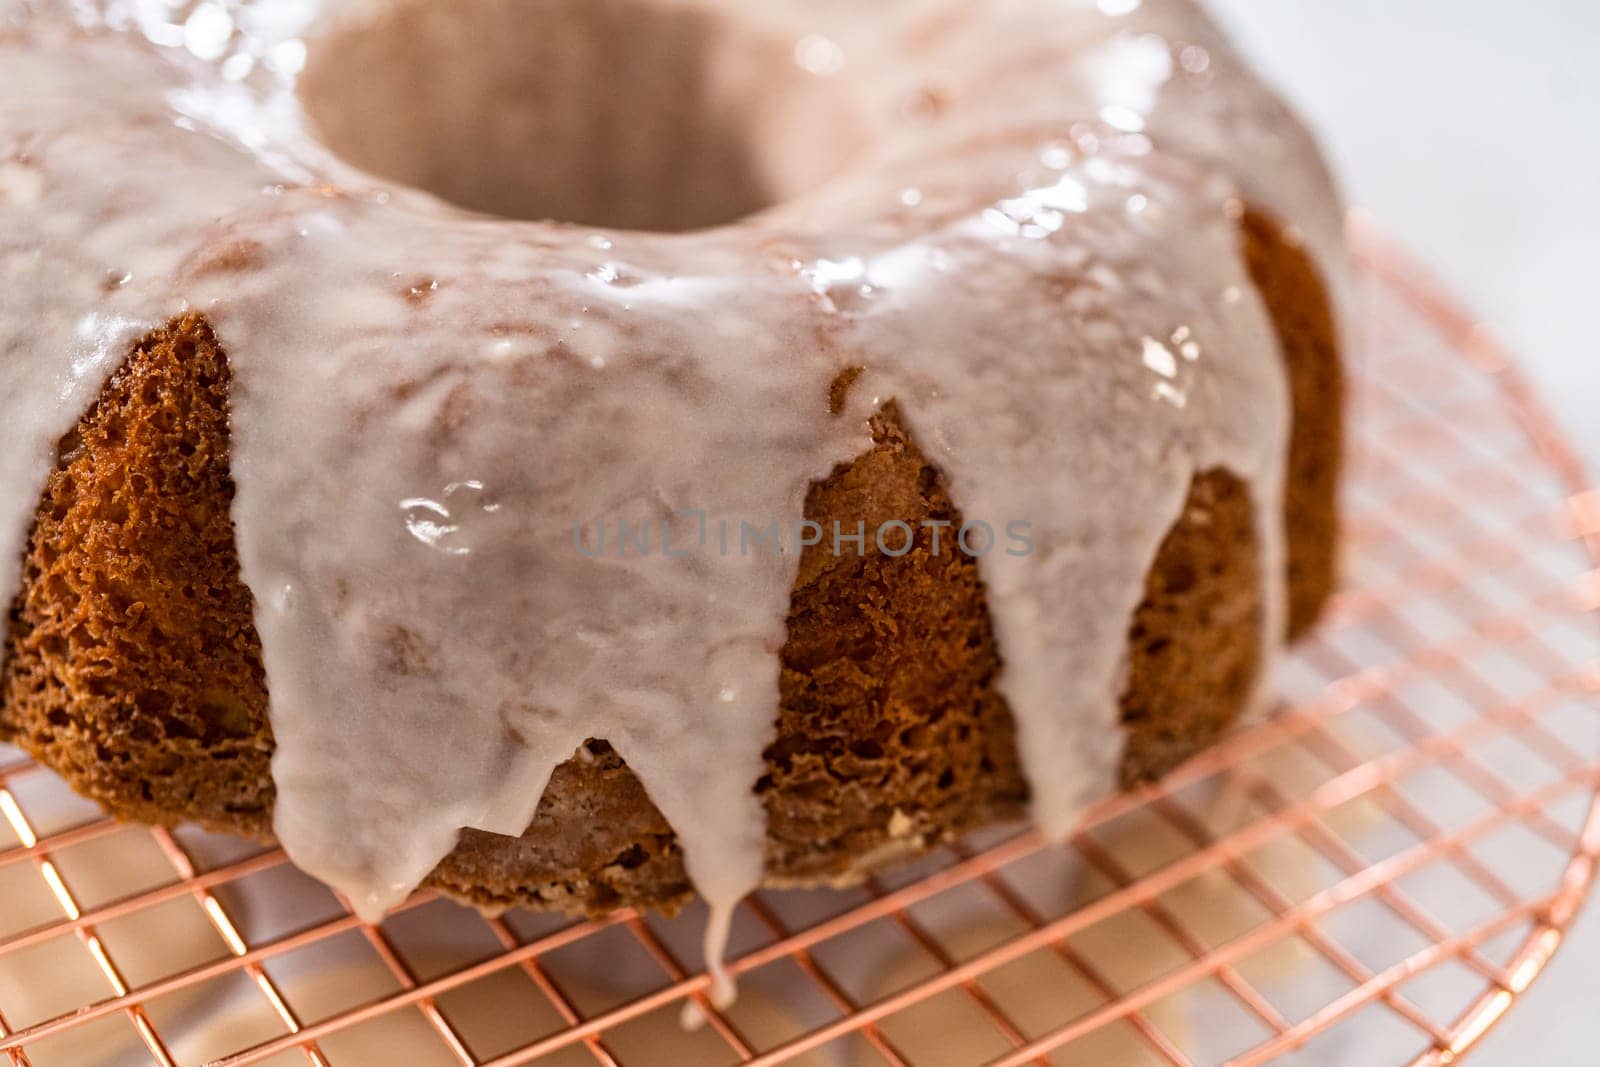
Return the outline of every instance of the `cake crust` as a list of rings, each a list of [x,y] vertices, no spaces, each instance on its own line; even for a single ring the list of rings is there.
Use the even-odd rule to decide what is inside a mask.
[[[156,824],[187,820],[269,841],[274,797],[265,677],[229,515],[227,355],[205,319],[191,314],[144,338],[66,440],[39,507],[0,670],[0,732],[118,816]],[[971,827],[1020,814],[1028,801],[1011,715],[995,683],[1002,666],[975,561],[959,552],[932,553],[926,529],[904,557],[836,555],[814,546],[802,558],[782,654],[781,709],[758,791],[766,808],[768,884],[851,882],[892,856],[915,855]],[[1182,517],[1161,548],[1132,627],[1122,717],[1128,740],[1121,773],[1125,784],[1160,775],[1213,740],[1238,718],[1261,667],[1262,584],[1248,488],[1226,470],[1198,473]],[[598,737],[555,771],[531,825],[519,839],[467,829],[428,884],[486,908],[521,906],[598,914],[620,906],[678,907],[692,892],[672,830],[617,752]],[[1308,629],[1333,586],[1342,389],[1333,314],[1311,261],[1265,214],[1247,213],[1241,233],[1250,269],[1278,329],[1296,409],[1287,518],[1292,627]],[[821,522],[961,520],[957,503],[890,403],[873,420],[874,447],[810,489],[806,517]]]

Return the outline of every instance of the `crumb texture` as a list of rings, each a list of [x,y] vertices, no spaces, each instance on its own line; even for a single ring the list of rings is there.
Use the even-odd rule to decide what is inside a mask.
[[[1281,226],[1261,210],[1249,210],[1242,220],[1243,245],[1250,274],[1274,321],[1288,372],[1294,416],[1286,488],[1287,534],[1291,639],[1304,636],[1315,624],[1338,579],[1338,495],[1344,455],[1346,385],[1334,312],[1320,273],[1303,244],[1286,238]]]
[[[271,836],[273,742],[250,594],[241,582],[230,516],[227,356],[205,319],[189,315],[142,339],[61,449],[37,513],[0,672],[0,731],[119,816],[158,824],[184,820],[265,839]],[[766,866],[770,882],[849,882],[888,858],[917,854],[968,828],[1020,813],[1028,802],[1011,715],[995,684],[1002,666],[975,561],[945,546],[936,554],[925,528],[904,557],[835,555],[818,545],[803,554],[782,652],[781,709],[758,790],[768,818]],[[1124,782],[1156,777],[1213,740],[1237,718],[1260,668],[1261,578],[1248,488],[1225,470],[1197,475],[1184,514],[1160,550],[1129,636]],[[602,912],[624,905],[676,908],[692,893],[672,830],[618,754],[600,737],[555,772],[532,823],[519,839],[468,830],[429,884],[480,904]],[[1290,591],[1296,632],[1310,626],[1333,584],[1342,383],[1329,304],[1308,257],[1255,212],[1243,224],[1248,261],[1276,323],[1289,368],[1296,416],[1288,500]],[[940,474],[909,436],[892,401],[873,420],[874,447],[809,491],[806,516],[820,522],[962,520]],[[840,379],[837,409],[854,376]]]

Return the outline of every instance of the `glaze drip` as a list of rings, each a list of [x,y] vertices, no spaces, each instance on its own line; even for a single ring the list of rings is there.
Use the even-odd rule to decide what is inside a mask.
[[[1148,570],[1198,471],[1223,466],[1248,483],[1259,515],[1270,650],[1282,643],[1282,494],[1290,415],[1276,339],[1240,257],[1236,218],[1242,197],[1298,225],[1339,293],[1344,275],[1337,199],[1306,136],[1186,1],[1099,5],[1044,1],[765,5],[653,0],[769,40],[862,117],[867,144],[842,175],[742,222],[677,235],[486,218],[353,169],[313,137],[294,91],[308,51],[417,4],[198,4],[152,22],[147,4],[0,2],[0,557],[18,558],[56,447],[137,336],[189,309],[210,318],[232,364],[234,519],[271,691],[277,833],[296,863],[341,891],[369,919],[405,898],[469,826],[514,836],[527,825],[553,768],[595,737],[615,746],[676,831],[694,884],[721,918],[762,879],[763,813],[753,791],[777,711],[778,654],[799,552],[722,544],[715,530],[794,530],[810,484],[868,448],[870,415],[892,398],[969,518],[1026,531],[1030,551],[999,540],[981,561],[1038,825],[1059,836],[1115,784],[1127,628]],[[574,529],[655,530],[633,553],[586,552]],[[843,411],[829,412],[830,386],[845,368],[863,368]],[[576,152],[586,135],[550,129],[538,149]],[[17,568],[0,568],[0,603],[16,595]],[[461,17],[491,16],[503,3],[474,0]]]

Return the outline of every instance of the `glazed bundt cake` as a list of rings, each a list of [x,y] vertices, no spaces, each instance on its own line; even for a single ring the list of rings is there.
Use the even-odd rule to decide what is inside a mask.
[[[1345,268],[1338,197],[1308,136],[1187,0],[735,4],[730,0],[497,0],[168,6],[0,1],[0,592],[6,615],[0,732],[117,815],[160,824],[183,820],[270,839],[373,917],[423,882],[486,907],[675,907],[697,890],[721,914],[757,884],[845,883],[981,824],[1025,814],[1056,835],[1117,786],[1161,775],[1240,719],[1283,641],[1310,628],[1333,584],[1341,426],[1340,315]]]

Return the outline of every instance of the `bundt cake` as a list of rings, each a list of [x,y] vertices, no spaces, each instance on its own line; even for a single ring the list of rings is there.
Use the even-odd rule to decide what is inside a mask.
[[[675,907],[697,890],[720,918],[754,886],[851,881],[975,826],[1026,813],[1056,836],[1117,786],[1160,775],[1214,739],[1251,706],[1277,650],[1312,624],[1333,583],[1341,425],[1340,318],[1346,274],[1339,200],[1311,139],[1188,0],[770,0],[415,0],[143,4],[122,0],[0,0],[0,592],[4,629],[0,733],[119,816],[272,837],[371,918],[423,883],[486,907]]]

